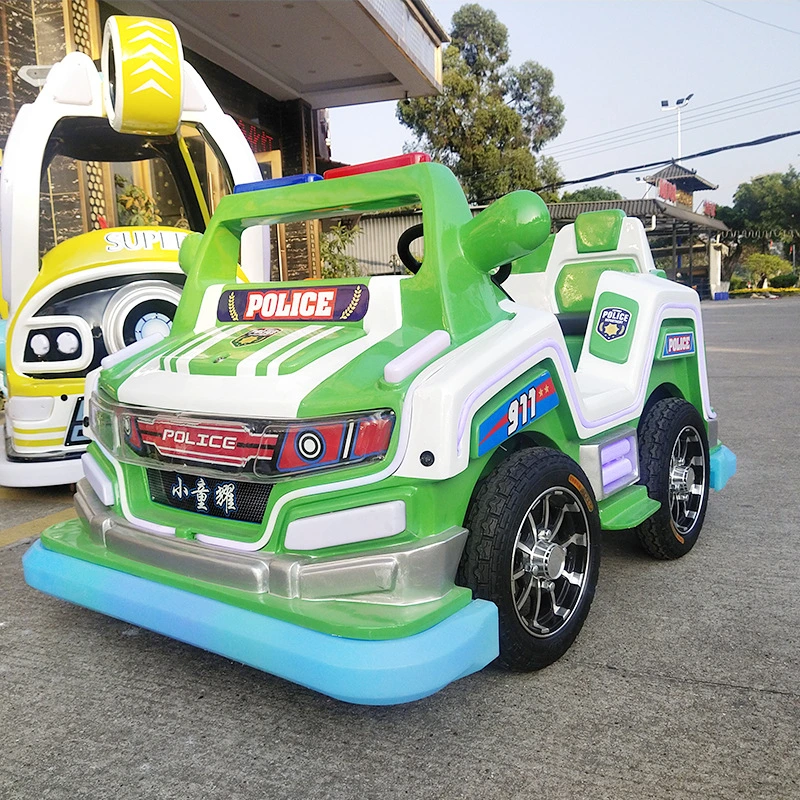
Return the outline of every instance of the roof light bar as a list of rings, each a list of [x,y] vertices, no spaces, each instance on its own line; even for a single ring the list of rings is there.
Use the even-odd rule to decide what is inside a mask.
[[[420,152],[415,152],[359,164],[335,168],[324,172],[324,179],[330,179],[344,177],[397,168],[432,161],[428,154]]]
[[[324,179],[321,175],[313,173],[305,173],[307,174],[294,175],[260,181],[239,184],[234,187],[234,194],[237,194],[249,192],[315,182]]]

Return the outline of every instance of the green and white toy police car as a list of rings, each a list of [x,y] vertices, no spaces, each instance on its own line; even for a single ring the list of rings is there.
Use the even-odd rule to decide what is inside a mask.
[[[641,222],[616,211],[587,213],[552,237],[545,203],[530,191],[513,192],[473,218],[457,179],[444,167],[413,154],[384,162],[244,186],[221,202],[204,235],[189,235],[179,257],[188,276],[172,329],[114,354],[88,380],[90,443],[76,499],[79,519],[50,527],[24,557],[26,580],[40,590],[246,663],[346,701],[387,705],[421,698],[499,658],[514,670],[533,670],[555,662],[572,644],[589,612],[598,576],[601,530],[637,528],[644,548],[656,558],[679,558],[693,547],[702,526],[711,489],[721,489],[735,470],[735,456],[717,440],[717,418],[710,404],[698,294],[657,275]],[[425,241],[422,265],[412,257],[404,235],[400,257],[417,274],[296,283],[243,284],[236,281],[241,234],[250,227],[355,214],[421,204]]]

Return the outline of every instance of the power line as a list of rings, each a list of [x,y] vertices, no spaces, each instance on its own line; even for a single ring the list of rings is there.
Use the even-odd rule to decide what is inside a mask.
[[[757,23],[786,32],[788,32],[796,35],[800,35],[800,31],[794,30],[759,19],[734,10],[709,0],[701,0],[705,3],[727,12],[744,18]]]
[[[563,163],[603,153],[674,136],[674,130],[656,133],[651,136],[610,146],[602,145],[592,150],[568,154],[564,157],[556,157],[560,163]],[[722,123],[731,121],[756,114],[760,114],[800,102],[800,96],[796,96],[792,99],[782,98],[786,102],[774,103],[762,108],[757,108],[733,115],[724,115],[718,119],[713,119],[684,127],[684,132],[708,127]]]
[[[664,166],[673,163],[673,158],[656,161],[609,171],[577,179],[558,182],[549,184],[534,188],[533,190],[538,192],[575,184],[592,182],[617,175],[636,172]],[[783,133],[771,135],[754,140],[717,147],[685,156],[680,160],[684,161],[704,157],[727,151],[761,145],[786,138],[800,135],[800,129]]]
[[[751,108],[764,105],[779,100],[783,100],[800,93],[800,86],[798,86],[754,100],[731,104],[728,107],[709,112],[692,114],[685,112],[686,125],[723,116],[737,109],[745,107]],[[664,130],[675,131],[674,121],[666,120],[659,124],[637,131],[612,137],[597,141],[560,150],[556,153],[548,153],[558,158],[620,141],[639,138],[644,135]]]
[[[548,148],[547,154],[556,157],[563,155],[568,151],[575,151],[593,147],[597,145],[640,135],[662,129],[675,128],[672,121],[661,118],[615,130],[620,132],[645,125],[650,127],[627,133],[620,133],[616,136],[610,136],[616,131],[609,131],[605,134],[599,134]],[[686,111],[685,116],[689,122],[724,114],[737,107],[760,104],[782,96],[792,94],[800,90],[798,85],[755,100],[735,103],[725,108],[714,111],[704,110],[718,105],[787,86],[800,83],[800,79],[727,99]],[[589,142],[590,139],[600,139],[603,141]],[[579,144],[582,140],[586,144]]]
[[[634,145],[656,139],[674,135],[674,125],[668,124],[641,131],[636,133],[593,143],[568,151],[564,151],[555,154],[547,153],[560,161],[565,161],[610,149],[619,149],[619,145],[623,146]],[[786,101],[794,102],[793,98],[800,96],[800,87],[798,90],[779,93],[755,102],[740,104],[736,104],[712,114],[701,115],[690,118],[684,125],[683,130],[687,131],[711,125],[732,118],[730,115],[744,108],[749,113],[751,109],[760,112],[766,112]]]

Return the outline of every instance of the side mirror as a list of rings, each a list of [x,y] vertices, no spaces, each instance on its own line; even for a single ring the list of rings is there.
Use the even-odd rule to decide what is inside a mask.
[[[519,190],[502,197],[461,227],[459,231],[459,240],[466,258],[479,270],[487,273],[499,266],[525,256],[545,242],[550,233],[551,219],[546,204],[537,194],[526,190]]]
[[[195,263],[200,245],[202,241],[202,234],[198,233],[191,233],[184,238],[180,248],[178,259],[179,265],[183,272],[188,275],[191,268]]]

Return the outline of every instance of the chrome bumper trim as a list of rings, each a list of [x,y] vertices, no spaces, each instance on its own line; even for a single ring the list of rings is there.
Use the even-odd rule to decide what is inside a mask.
[[[341,600],[398,605],[411,605],[440,599],[453,588],[455,575],[466,539],[467,529],[454,527],[414,543],[381,548],[362,556],[331,557],[278,555],[270,553],[246,553],[218,548],[189,540],[154,534],[139,529],[103,505],[87,481],[83,479],[78,483],[75,502],[78,515],[86,524],[92,540],[116,555],[192,578],[248,592],[272,595],[289,599],[318,600]]]

